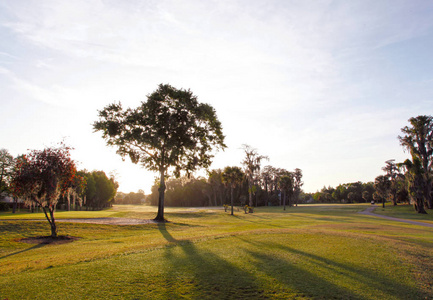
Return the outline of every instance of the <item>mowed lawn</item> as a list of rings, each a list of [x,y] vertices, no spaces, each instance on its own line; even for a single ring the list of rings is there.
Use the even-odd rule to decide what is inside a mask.
[[[0,213],[0,299],[237,299],[433,299],[433,228],[407,224],[359,214],[368,205],[307,205],[288,208],[284,212],[281,207],[259,208],[252,214],[246,214],[241,210],[231,216],[222,209],[166,208],[166,217],[171,223],[128,226],[72,223],[59,223],[59,234],[73,236],[79,238],[71,243],[42,245],[22,243],[19,239],[49,234],[49,226],[42,214],[16,213]],[[57,218],[80,218],[111,217],[150,219],[156,215],[156,208],[144,206],[116,206],[112,209],[99,212],[57,212]],[[407,213],[401,208],[387,207],[387,215]],[[424,221],[431,222],[431,217],[427,216]],[[42,221],[30,221],[38,218]]]

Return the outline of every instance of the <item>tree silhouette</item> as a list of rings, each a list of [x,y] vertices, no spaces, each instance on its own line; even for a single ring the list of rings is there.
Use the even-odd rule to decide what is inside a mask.
[[[76,171],[76,167],[74,161],[70,158],[69,147],[62,145],[57,148],[47,148],[41,151],[35,150],[31,151],[28,155],[17,159],[15,172],[13,176],[11,185],[15,196],[20,196],[42,207],[42,208],[51,228],[51,237],[57,237],[57,229],[54,214],[57,202],[60,196],[65,194],[72,185]]]
[[[190,90],[177,89],[167,84],[160,84],[157,90],[147,96],[147,101],[136,108],[123,110],[122,105],[114,103],[109,105],[99,112],[99,120],[94,123],[94,131],[101,131],[108,145],[117,147],[117,153],[123,157],[129,156],[133,163],[139,163],[149,170],[159,172],[160,176],[158,211],[155,221],[164,221],[164,204],[165,178],[171,170],[177,178],[182,170],[188,174],[201,167],[206,168],[210,166],[213,155],[212,150],[225,148],[221,125],[213,108],[207,104],[201,104]]]
[[[241,184],[244,178],[244,175],[242,171],[239,167],[233,166],[235,167],[231,167],[227,166],[224,170],[222,174],[222,179],[224,183],[230,186],[231,200],[231,215],[233,215],[233,201],[234,203],[233,196],[233,190],[237,185]]]
[[[252,207],[253,203],[252,196],[257,173],[259,173],[260,169],[261,161],[268,158],[267,156],[259,155],[257,150],[248,145],[244,144],[242,147],[245,153],[245,157],[242,163],[245,167],[245,173],[248,183],[249,202],[249,206]]]
[[[294,190],[294,179],[292,174],[290,173],[286,174],[288,175],[284,175],[280,177],[279,181],[280,189],[282,190],[283,194],[283,202],[284,210],[286,210],[286,199],[288,195],[289,199],[292,197]],[[290,204],[290,199],[289,201],[289,206]]]
[[[398,137],[402,146],[409,151],[412,157],[412,162],[415,163],[417,158],[421,164],[420,167],[422,168],[423,190],[424,198],[427,203],[429,208],[433,208],[433,204],[431,192],[432,188],[431,172],[432,167],[433,145],[433,119],[431,116],[422,115],[408,119],[411,125],[412,126],[406,126],[400,130],[405,134]]]

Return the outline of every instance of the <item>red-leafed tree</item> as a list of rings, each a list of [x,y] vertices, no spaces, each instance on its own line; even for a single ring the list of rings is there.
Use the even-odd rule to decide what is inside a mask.
[[[57,237],[57,229],[54,216],[56,205],[60,196],[63,196],[73,184],[76,171],[76,167],[74,162],[70,157],[70,148],[66,146],[62,145],[57,148],[47,148],[43,150],[33,150],[28,154],[17,159],[15,172],[12,178],[12,189],[14,194],[30,201],[34,202],[42,208],[49,223],[51,228],[51,237]]]

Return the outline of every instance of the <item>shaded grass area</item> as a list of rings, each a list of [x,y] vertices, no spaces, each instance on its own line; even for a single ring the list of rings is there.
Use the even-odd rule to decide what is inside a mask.
[[[384,208],[378,206],[374,211],[374,213],[391,217],[400,218],[410,220],[418,221],[433,224],[433,210],[427,210],[427,214],[422,214],[416,213],[412,205],[406,205],[399,205],[395,206],[391,205],[388,205]]]
[[[174,209],[166,213],[170,223],[127,226],[59,223],[61,234],[81,237],[72,243],[60,245],[30,245],[18,242],[20,238],[45,234],[48,230],[46,222],[12,221],[0,221],[0,299],[41,298],[45,299],[106,298],[143,299],[389,299],[412,299],[433,298],[431,273],[433,269],[433,230],[377,219],[355,213],[366,206],[310,206],[291,208],[284,212],[279,208],[257,209],[254,214],[239,213],[232,217],[222,211],[205,210],[189,213]],[[150,213],[130,208],[120,211],[124,216]]]

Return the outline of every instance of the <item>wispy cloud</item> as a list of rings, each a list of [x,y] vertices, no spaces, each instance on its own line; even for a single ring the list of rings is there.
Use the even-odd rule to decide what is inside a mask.
[[[5,17],[0,24],[13,39],[6,41],[15,44],[7,48],[0,47],[0,55],[9,61],[0,70],[5,93],[20,95],[59,108],[59,114],[72,107],[83,107],[83,114],[90,116],[111,101],[121,100],[127,105],[136,105],[161,82],[167,82],[179,87],[190,88],[204,101],[215,107],[222,122],[232,152],[243,143],[248,143],[271,156],[271,163],[283,167],[302,167],[309,171],[304,173],[309,182],[320,181],[313,178],[315,164],[331,170],[333,163],[341,176],[363,165],[364,178],[368,177],[366,169],[377,170],[375,158],[381,160],[387,148],[396,151],[395,134],[411,114],[428,113],[432,106],[431,72],[409,82],[402,79],[407,67],[387,49],[398,49],[402,45],[418,38],[432,39],[432,3],[427,1],[250,1],[124,1],[111,3],[97,0],[58,1],[42,0],[37,2],[8,1],[0,4]],[[426,57],[428,46],[420,46]],[[419,53],[403,53],[409,56]]]

